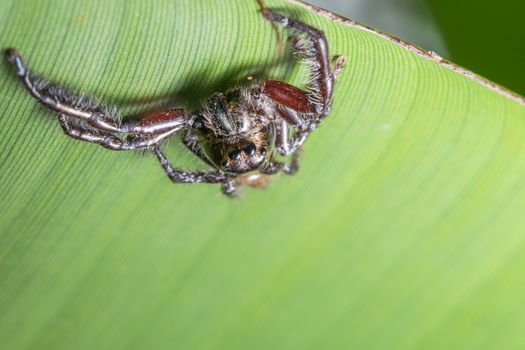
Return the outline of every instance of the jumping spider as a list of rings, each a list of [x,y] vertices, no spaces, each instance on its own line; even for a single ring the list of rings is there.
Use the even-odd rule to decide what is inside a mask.
[[[152,149],[169,178],[175,183],[220,183],[224,194],[231,196],[236,195],[242,185],[264,188],[272,175],[281,172],[293,175],[298,169],[298,158],[301,147],[308,136],[330,112],[335,79],[344,62],[344,56],[339,57],[331,68],[327,41],[323,32],[306,24],[267,9],[261,0],[257,0],[263,16],[274,25],[280,25],[290,31],[290,43],[295,53],[308,63],[310,77],[305,91],[282,81],[270,80],[258,82],[247,88],[235,88],[211,96],[199,111],[190,111],[180,108],[157,110],[150,113],[139,122],[121,121],[109,108],[50,84],[31,74],[18,51],[11,49],[7,51],[8,60],[16,67],[19,77],[31,95],[46,107],[58,113],[58,119],[65,133],[76,139],[97,144],[111,150]],[[194,154],[214,169],[209,171],[185,171],[173,168],[159,146],[162,142],[178,133],[182,130],[182,142]],[[276,155],[292,157],[288,163],[277,161]]]

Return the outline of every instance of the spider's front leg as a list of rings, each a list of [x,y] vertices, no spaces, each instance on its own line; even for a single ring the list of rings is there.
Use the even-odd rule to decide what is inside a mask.
[[[311,110],[321,119],[329,114],[333,95],[333,91],[335,80],[338,74],[345,62],[346,58],[342,55],[336,59],[332,68],[327,40],[323,32],[318,29],[289,17],[284,16],[265,7],[263,0],[257,0],[260,6],[263,16],[272,23],[279,24],[292,31],[291,41],[292,46],[299,55],[305,58],[309,66],[310,73],[310,77],[307,88],[307,95]]]
[[[292,31],[291,42],[293,48],[308,62],[310,78],[305,91],[284,82],[272,80],[266,81],[263,86],[263,93],[276,103],[276,114],[280,121],[276,123],[278,134],[276,142],[279,154],[286,155],[294,154],[328,114],[331,108],[335,80],[345,61],[345,56],[340,56],[331,67],[327,40],[323,32],[306,24],[272,11],[266,8],[263,0],[257,0],[266,19],[275,24],[279,24]]]
[[[153,152],[159,161],[168,177],[175,183],[183,183],[196,184],[200,183],[217,184],[222,184],[222,192],[227,195],[233,197],[237,195],[238,191],[238,186],[234,179],[228,176],[220,170],[202,171],[197,171],[189,172],[173,168],[166,156],[158,146],[153,149]]]

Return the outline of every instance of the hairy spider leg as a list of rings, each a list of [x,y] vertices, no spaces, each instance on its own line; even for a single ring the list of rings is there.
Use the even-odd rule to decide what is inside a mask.
[[[75,139],[92,143],[99,144],[106,148],[114,150],[123,149],[124,145],[124,141],[117,137],[109,133],[93,133],[92,131],[88,131],[70,122],[70,119],[67,115],[60,113],[58,117],[59,122],[65,134]]]
[[[308,86],[308,97],[317,115],[326,116],[329,112],[332,99],[334,82],[334,75],[330,63],[328,44],[325,36],[323,32],[304,23],[282,15],[263,7],[262,13],[271,23],[278,23],[286,28],[296,32],[300,35],[305,35],[304,39],[294,35],[292,47],[305,57],[310,64],[310,80]],[[338,66],[337,70],[341,69]]]
[[[128,135],[128,139],[131,145],[136,145],[136,148],[148,148],[153,146],[157,146],[164,140],[174,135],[179,131],[191,125],[193,121],[193,118],[187,114],[185,110],[180,108],[175,108],[171,109],[165,109],[151,112],[134,127],[132,133]]]
[[[75,101],[82,101],[82,97],[75,96],[62,89],[43,82],[31,74],[20,53],[11,49],[7,51],[8,60],[15,65],[19,77],[31,95],[47,108],[59,113],[59,120],[65,133],[74,138],[88,142],[95,143],[112,150],[127,150],[147,148],[157,144],[169,137],[191,122],[183,109],[167,109],[152,112],[139,122],[119,122],[118,119],[103,112],[101,107],[94,107],[92,102],[86,102],[87,106],[83,109],[61,102],[60,98]],[[75,118],[85,122],[95,130],[82,128],[69,122],[68,118]],[[127,140],[113,134],[128,134]]]
[[[272,160],[268,166],[260,172],[266,175],[273,175],[282,172],[288,175],[292,175],[296,173],[299,169],[300,161],[300,156],[302,152],[302,148],[299,147],[293,154],[292,152],[291,158],[289,162],[283,162]]]
[[[171,136],[180,129],[171,129],[162,133],[141,135],[141,137],[129,137],[124,139],[108,132],[96,132],[83,128],[76,124],[71,123],[69,117],[63,114],[59,114],[59,121],[65,134],[75,139],[101,145],[105,148],[116,151],[142,149],[158,145],[161,141]]]
[[[56,94],[65,94],[65,91],[45,83],[30,73],[28,68],[20,53],[10,48],[7,52],[8,61],[15,65],[19,77],[31,95],[46,107],[52,110],[84,121],[103,131],[116,132],[122,132],[126,131],[119,127],[117,121],[105,115],[100,111],[88,111],[76,108],[72,106],[63,103],[58,100],[60,96],[50,93],[50,87],[54,89]]]
[[[310,78],[307,85],[307,92],[287,83],[272,80],[265,82],[264,90],[267,95],[280,105],[276,112],[283,121],[278,126],[277,149],[279,154],[286,156],[292,154],[298,150],[306,140],[310,133],[315,130],[325,117],[329,114],[332,102],[334,82],[347,59],[342,55],[335,60],[333,70],[330,66],[328,43],[323,32],[306,24],[274,12],[266,8],[263,0],[258,0],[263,15],[272,23],[278,23],[299,34],[291,36],[291,44],[295,51],[308,62],[310,70]],[[288,125],[296,130],[290,137]],[[299,36],[304,34],[305,38]]]
[[[237,193],[237,186],[234,178],[229,177],[220,170],[213,170],[204,172],[202,171],[197,171],[189,172],[173,168],[170,163],[165,154],[161,151],[160,147],[156,147],[152,150],[165,172],[172,182],[177,183],[186,183],[190,184],[205,183],[213,184],[222,183],[222,192],[229,196],[235,196]]]

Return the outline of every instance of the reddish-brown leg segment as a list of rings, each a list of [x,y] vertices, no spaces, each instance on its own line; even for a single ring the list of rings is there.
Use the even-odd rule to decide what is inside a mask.
[[[308,98],[307,92],[294,86],[284,82],[273,80],[267,80],[263,86],[263,92],[273,100],[281,105],[289,108],[295,111],[303,113],[310,113],[314,112],[313,108]]]
[[[183,109],[177,108],[179,109],[168,109],[153,111],[148,114],[135,126],[130,129],[129,133],[143,133],[154,134],[163,133],[169,131],[178,131],[189,121]]]

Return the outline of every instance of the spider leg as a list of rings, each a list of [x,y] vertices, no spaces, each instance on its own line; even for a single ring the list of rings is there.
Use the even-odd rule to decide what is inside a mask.
[[[104,132],[94,129],[83,128],[70,121],[71,117],[64,114],[59,114],[58,119],[61,126],[65,134],[75,139],[101,145],[105,148],[118,151],[123,150],[131,150],[148,148],[159,144],[164,139],[172,135],[174,133],[170,131],[162,133],[145,135],[139,138],[134,137],[122,138],[109,132]]]
[[[287,156],[296,152],[304,143],[309,135],[315,128],[318,124],[311,122],[307,125],[305,125],[306,121],[298,125],[290,122],[290,115],[294,114],[303,121],[301,116],[294,113],[293,110],[280,106],[276,109],[276,113],[279,118],[275,121],[276,135],[277,136],[275,142],[277,153],[283,156]]]
[[[18,51],[11,49],[7,51],[8,61],[15,65],[19,77],[28,91],[44,106],[58,113],[72,117],[84,122],[101,132],[122,133],[128,133],[138,135],[137,139],[144,139],[143,134],[150,134],[155,136],[145,138],[160,141],[159,136],[168,137],[190,122],[190,119],[182,109],[167,109],[152,112],[138,123],[132,122],[122,122],[115,116],[110,113],[108,108],[98,104],[85,97],[77,96],[63,89],[45,82],[30,73],[24,60]],[[142,145],[150,141],[143,140]]]
[[[288,175],[292,175],[296,173],[299,169],[300,161],[300,156],[302,152],[302,148],[298,148],[293,154],[289,162],[280,162],[273,159],[268,166],[262,171],[263,174],[268,175],[273,175],[277,173],[282,172]]]
[[[221,184],[229,183],[231,179],[227,175],[220,171],[216,170],[209,171],[205,172],[199,171],[189,172],[176,169],[172,167],[164,153],[160,149],[158,146],[153,148],[153,152],[161,164],[168,177],[175,183],[223,183]]]
[[[31,74],[20,54],[14,50],[7,50],[8,60],[15,65],[18,74],[25,87],[40,103],[59,114],[59,120],[65,133],[73,138],[101,145],[106,148],[113,150],[130,150],[150,147],[171,136],[181,129],[191,124],[192,118],[182,109],[166,109],[151,112],[139,122],[121,122],[107,110],[109,109],[81,96],[76,96],[60,88],[44,82]],[[70,122],[68,118],[72,118],[86,123],[86,127],[81,127]],[[117,134],[128,134],[127,138],[122,137]]]
[[[239,193],[240,189],[242,186],[233,179],[228,179],[223,182],[222,181],[221,189],[223,193],[224,194],[230,197],[236,197]]]
[[[308,97],[314,108],[317,115],[321,118],[326,116],[330,111],[334,85],[336,73],[340,70],[344,62],[344,58],[337,60],[333,72],[330,62],[328,44],[325,36],[323,32],[304,23],[282,15],[272,11],[266,8],[262,0],[258,0],[263,16],[272,23],[277,23],[291,30],[295,33],[292,40],[292,45],[301,55],[305,57],[310,67],[310,80],[308,86]]]
[[[266,81],[262,86],[262,92],[276,103],[276,114],[281,120],[277,125],[278,136],[276,142],[278,153],[284,156],[292,154],[301,147],[311,132],[316,129],[330,111],[332,102],[334,83],[346,60],[344,56],[337,57],[332,66],[330,61],[328,45],[326,38],[323,32],[304,23],[274,12],[266,8],[263,0],[257,0],[265,18],[273,24],[279,24],[292,31],[290,42],[293,49],[307,61],[311,75],[307,85],[306,91],[286,83],[273,80]],[[290,136],[290,127],[295,128]]]
[[[283,172],[288,175],[292,175],[296,173],[299,169],[300,163],[300,157],[302,152],[302,148],[298,147],[292,154],[292,156],[289,162],[285,163],[284,164],[282,168]]]
[[[89,131],[71,123],[69,119],[70,117],[64,114],[59,114],[58,119],[61,126],[65,134],[75,139],[97,144],[99,144],[106,148],[114,150],[122,150],[126,145],[125,141],[111,134],[107,133],[96,133],[92,131]]]
[[[126,128],[120,126],[118,120],[105,112],[103,107],[84,97],[76,96],[61,88],[54,86],[31,74],[27,66],[20,53],[15,50],[11,49],[7,51],[8,61],[15,65],[19,77],[30,94],[46,107],[52,110],[84,121],[100,130],[114,132],[127,132]]]

